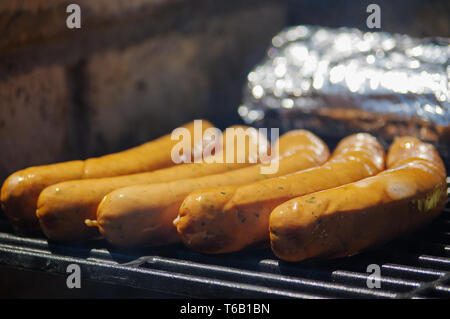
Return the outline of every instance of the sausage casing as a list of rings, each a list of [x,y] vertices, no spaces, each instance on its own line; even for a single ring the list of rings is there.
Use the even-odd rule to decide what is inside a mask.
[[[447,200],[446,172],[443,162],[434,146],[423,142],[413,137],[396,138],[388,151],[387,163],[388,169],[375,176],[335,188],[296,198],[282,204],[274,209],[270,217],[270,236],[272,249],[279,258],[289,261],[298,261],[310,258],[331,258],[351,255],[371,246],[387,242],[400,235],[413,231],[434,219],[443,209]]]
[[[92,227],[88,228],[85,224],[86,219],[92,220],[96,218],[97,207],[105,195],[117,189],[132,185],[159,183],[216,174],[252,165],[248,160],[241,163],[210,163],[204,162],[200,163],[182,164],[167,168],[145,173],[127,175],[114,177],[68,181],[52,185],[44,189],[39,196],[37,204],[37,215],[42,229],[45,235],[52,240],[63,241],[75,240],[79,241],[86,240],[99,235],[97,229]],[[255,129],[255,134],[251,134],[244,154],[246,158],[258,160],[259,144],[268,144],[266,137],[259,134]],[[227,143],[227,133],[224,133],[222,144],[224,148],[214,155],[226,157]],[[244,126],[232,126],[243,130],[235,132],[235,140],[249,128]],[[234,143],[235,150],[234,154],[237,158],[236,148],[238,143]]]
[[[197,189],[219,186],[234,185],[239,185],[289,173],[305,168],[320,165],[328,159],[329,153],[327,146],[316,136],[309,132],[302,130],[296,130],[281,136],[275,149],[280,149],[281,156],[273,160],[279,161],[278,171],[272,174],[260,174],[261,166],[266,164],[256,165],[224,173],[192,179],[188,179],[166,183],[133,186],[119,189],[105,196],[98,208],[97,215],[97,221],[101,233],[111,244],[118,246],[128,246],[143,245],[148,246],[161,245],[180,241],[179,237],[173,225],[173,220],[177,215],[181,204],[186,196],[191,192]]]
[[[187,196],[180,208],[179,215],[175,222],[178,232],[186,246],[204,253],[224,253],[236,251],[255,244],[269,241],[269,217],[272,210],[282,203],[296,197],[313,192],[338,186],[365,178],[376,174],[384,169],[385,153],[383,148],[376,138],[368,134],[360,133],[345,138],[339,143],[328,162],[321,166],[308,169],[287,175],[240,186],[221,187],[196,191]]]
[[[36,215],[37,200],[41,191],[48,186],[64,181],[88,178],[116,176],[154,170],[174,165],[171,156],[171,149],[178,142],[171,139],[171,133],[157,139],[124,151],[95,158],[91,158],[84,161],[72,161],[31,167],[15,172],[6,179],[1,190],[1,201],[2,209],[9,219],[11,223],[18,227],[34,231],[39,230],[39,224]],[[183,126],[194,136],[194,121]],[[213,127],[210,122],[202,120],[202,132],[209,128]],[[192,138],[192,147],[196,147]]]

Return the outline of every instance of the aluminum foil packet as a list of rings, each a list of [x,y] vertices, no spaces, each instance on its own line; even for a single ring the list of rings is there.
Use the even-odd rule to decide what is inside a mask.
[[[449,66],[450,42],[448,38],[419,39],[408,36],[381,32],[364,32],[357,29],[347,28],[334,29],[322,27],[302,25],[286,29],[274,37],[265,59],[248,74],[248,82],[244,90],[244,100],[237,110],[246,123],[260,127],[278,127],[283,131],[295,128],[305,128],[329,140],[335,141],[350,134],[363,131],[371,133],[380,138],[387,146],[395,136],[412,135],[435,144],[449,166],[450,160],[450,109],[448,101],[449,93]]]

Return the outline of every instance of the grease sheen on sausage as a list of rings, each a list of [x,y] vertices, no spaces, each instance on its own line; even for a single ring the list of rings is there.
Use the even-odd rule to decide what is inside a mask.
[[[159,183],[220,173],[252,165],[249,159],[258,161],[259,145],[263,141],[262,147],[268,144],[268,140],[255,129],[246,134],[248,127],[244,126],[232,126],[233,129],[242,129],[234,131],[234,155],[237,160],[237,141],[244,133],[249,140],[243,153],[247,161],[240,163],[210,163],[204,162],[200,163],[182,164],[167,168],[145,173],[106,178],[89,179],[69,181],[52,185],[44,189],[39,196],[37,206],[37,214],[42,229],[45,235],[52,240],[63,241],[75,240],[79,241],[86,240],[99,235],[96,228],[85,226],[85,219],[96,219],[97,208],[104,196],[116,189],[132,185]],[[213,156],[227,157],[227,143],[233,141],[227,139],[227,131],[222,136],[223,152],[217,148],[218,153]]]
[[[15,172],[6,179],[1,190],[1,199],[2,209],[13,225],[30,230],[39,230],[39,224],[36,215],[36,206],[38,197],[41,191],[48,186],[64,181],[89,178],[116,176],[148,171],[168,167],[174,164],[171,158],[171,149],[178,142],[171,139],[171,133],[157,139],[121,152],[84,160],[72,161],[31,167]],[[194,137],[194,121],[181,127],[188,129],[192,137]],[[207,121],[202,120],[202,132],[214,126]],[[194,143],[194,138],[192,138],[192,147],[196,147]]]
[[[180,209],[179,216],[174,222],[185,245],[195,250],[205,253],[226,253],[240,250],[252,245],[269,241],[269,217],[272,210],[280,204],[290,199],[313,192],[339,186],[377,174],[384,169],[385,155],[384,149],[374,137],[368,134],[360,133],[345,138],[339,143],[328,162],[321,166],[274,178],[246,185],[213,188],[193,192],[186,197]]]
[[[309,132],[302,130],[295,130],[281,136],[277,143],[279,147],[281,156],[275,159],[279,161],[279,170],[272,174],[261,174],[260,169],[263,164],[256,165],[220,174],[192,179],[188,179],[167,183],[133,186],[119,189],[105,196],[98,208],[97,215],[97,221],[101,234],[112,244],[118,246],[133,246],[140,245],[149,246],[162,245],[179,241],[180,239],[173,225],[173,219],[177,216],[181,203],[188,194],[197,189],[217,186],[238,185],[265,179],[276,176],[282,175],[302,169],[319,165],[328,159],[329,153],[327,146],[316,136]]]
[[[446,172],[443,162],[434,146],[423,142],[413,137],[404,137],[395,139],[388,153],[387,163],[388,169],[375,176],[342,186],[296,198],[282,204],[273,210],[270,217],[270,236],[272,249],[279,258],[289,261],[298,261],[310,258],[331,258],[351,255],[371,246],[385,243],[400,235],[413,231],[432,220],[441,213],[447,200]]]

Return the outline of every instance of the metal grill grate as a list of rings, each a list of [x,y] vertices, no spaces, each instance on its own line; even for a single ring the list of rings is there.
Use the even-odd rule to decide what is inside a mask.
[[[16,235],[6,220],[0,218],[0,264],[16,268],[35,270],[66,275],[66,267],[73,262],[80,265],[84,278],[98,282],[133,287],[175,296],[198,297],[240,298],[283,297],[306,298],[328,298],[333,297],[358,298],[450,298],[450,206],[448,202],[445,211],[432,224],[412,235],[397,240],[385,246],[350,257],[323,262],[313,262],[289,263],[278,260],[269,249],[246,251],[232,254],[208,256],[191,251],[181,245],[148,249],[144,251],[123,251],[108,247],[105,242],[99,241],[86,246],[72,246],[52,243],[48,243],[46,239],[38,237],[31,238]],[[367,281],[369,274],[366,270],[369,264],[378,264],[381,268],[381,288],[367,288]],[[449,185],[450,178],[446,178]]]

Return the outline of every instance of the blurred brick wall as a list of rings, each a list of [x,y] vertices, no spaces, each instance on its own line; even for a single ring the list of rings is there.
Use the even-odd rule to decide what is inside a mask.
[[[357,1],[353,0],[288,0],[287,21],[289,25],[305,24],[322,25],[330,27],[354,27],[366,31],[374,31],[367,28],[366,23],[367,16],[366,9],[368,5],[373,3],[379,5],[381,10],[381,31],[396,33],[407,34],[416,37],[450,37],[450,1],[446,0],[363,0]]]
[[[28,166],[99,155],[136,145],[166,133],[175,126],[195,118],[206,117],[222,128],[240,121],[236,111],[248,71],[263,57],[272,37],[287,24],[313,24],[365,28],[366,6],[373,1],[327,0],[319,1],[309,0],[94,0],[17,0],[13,1],[0,1],[0,181],[14,171]],[[406,33],[415,36],[449,36],[449,2],[444,0],[380,0],[383,31]],[[66,29],[66,6],[73,1],[82,7],[82,27],[79,31]]]
[[[282,28],[285,22],[285,6],[283,1],[155,0],[136,0],[132,1],[112,0],[78,0],[82,13],[82,29],[66,29],[66,6],[73,1],[48,0],[29,1],[0,1],[0,181],[14,171],[28,166],[99,155],[136,145],[166,133],[178,125],[196,118],[208,118],[221,128],[240,120],[236,114],[247,72],[263,56],[272,36]]]

